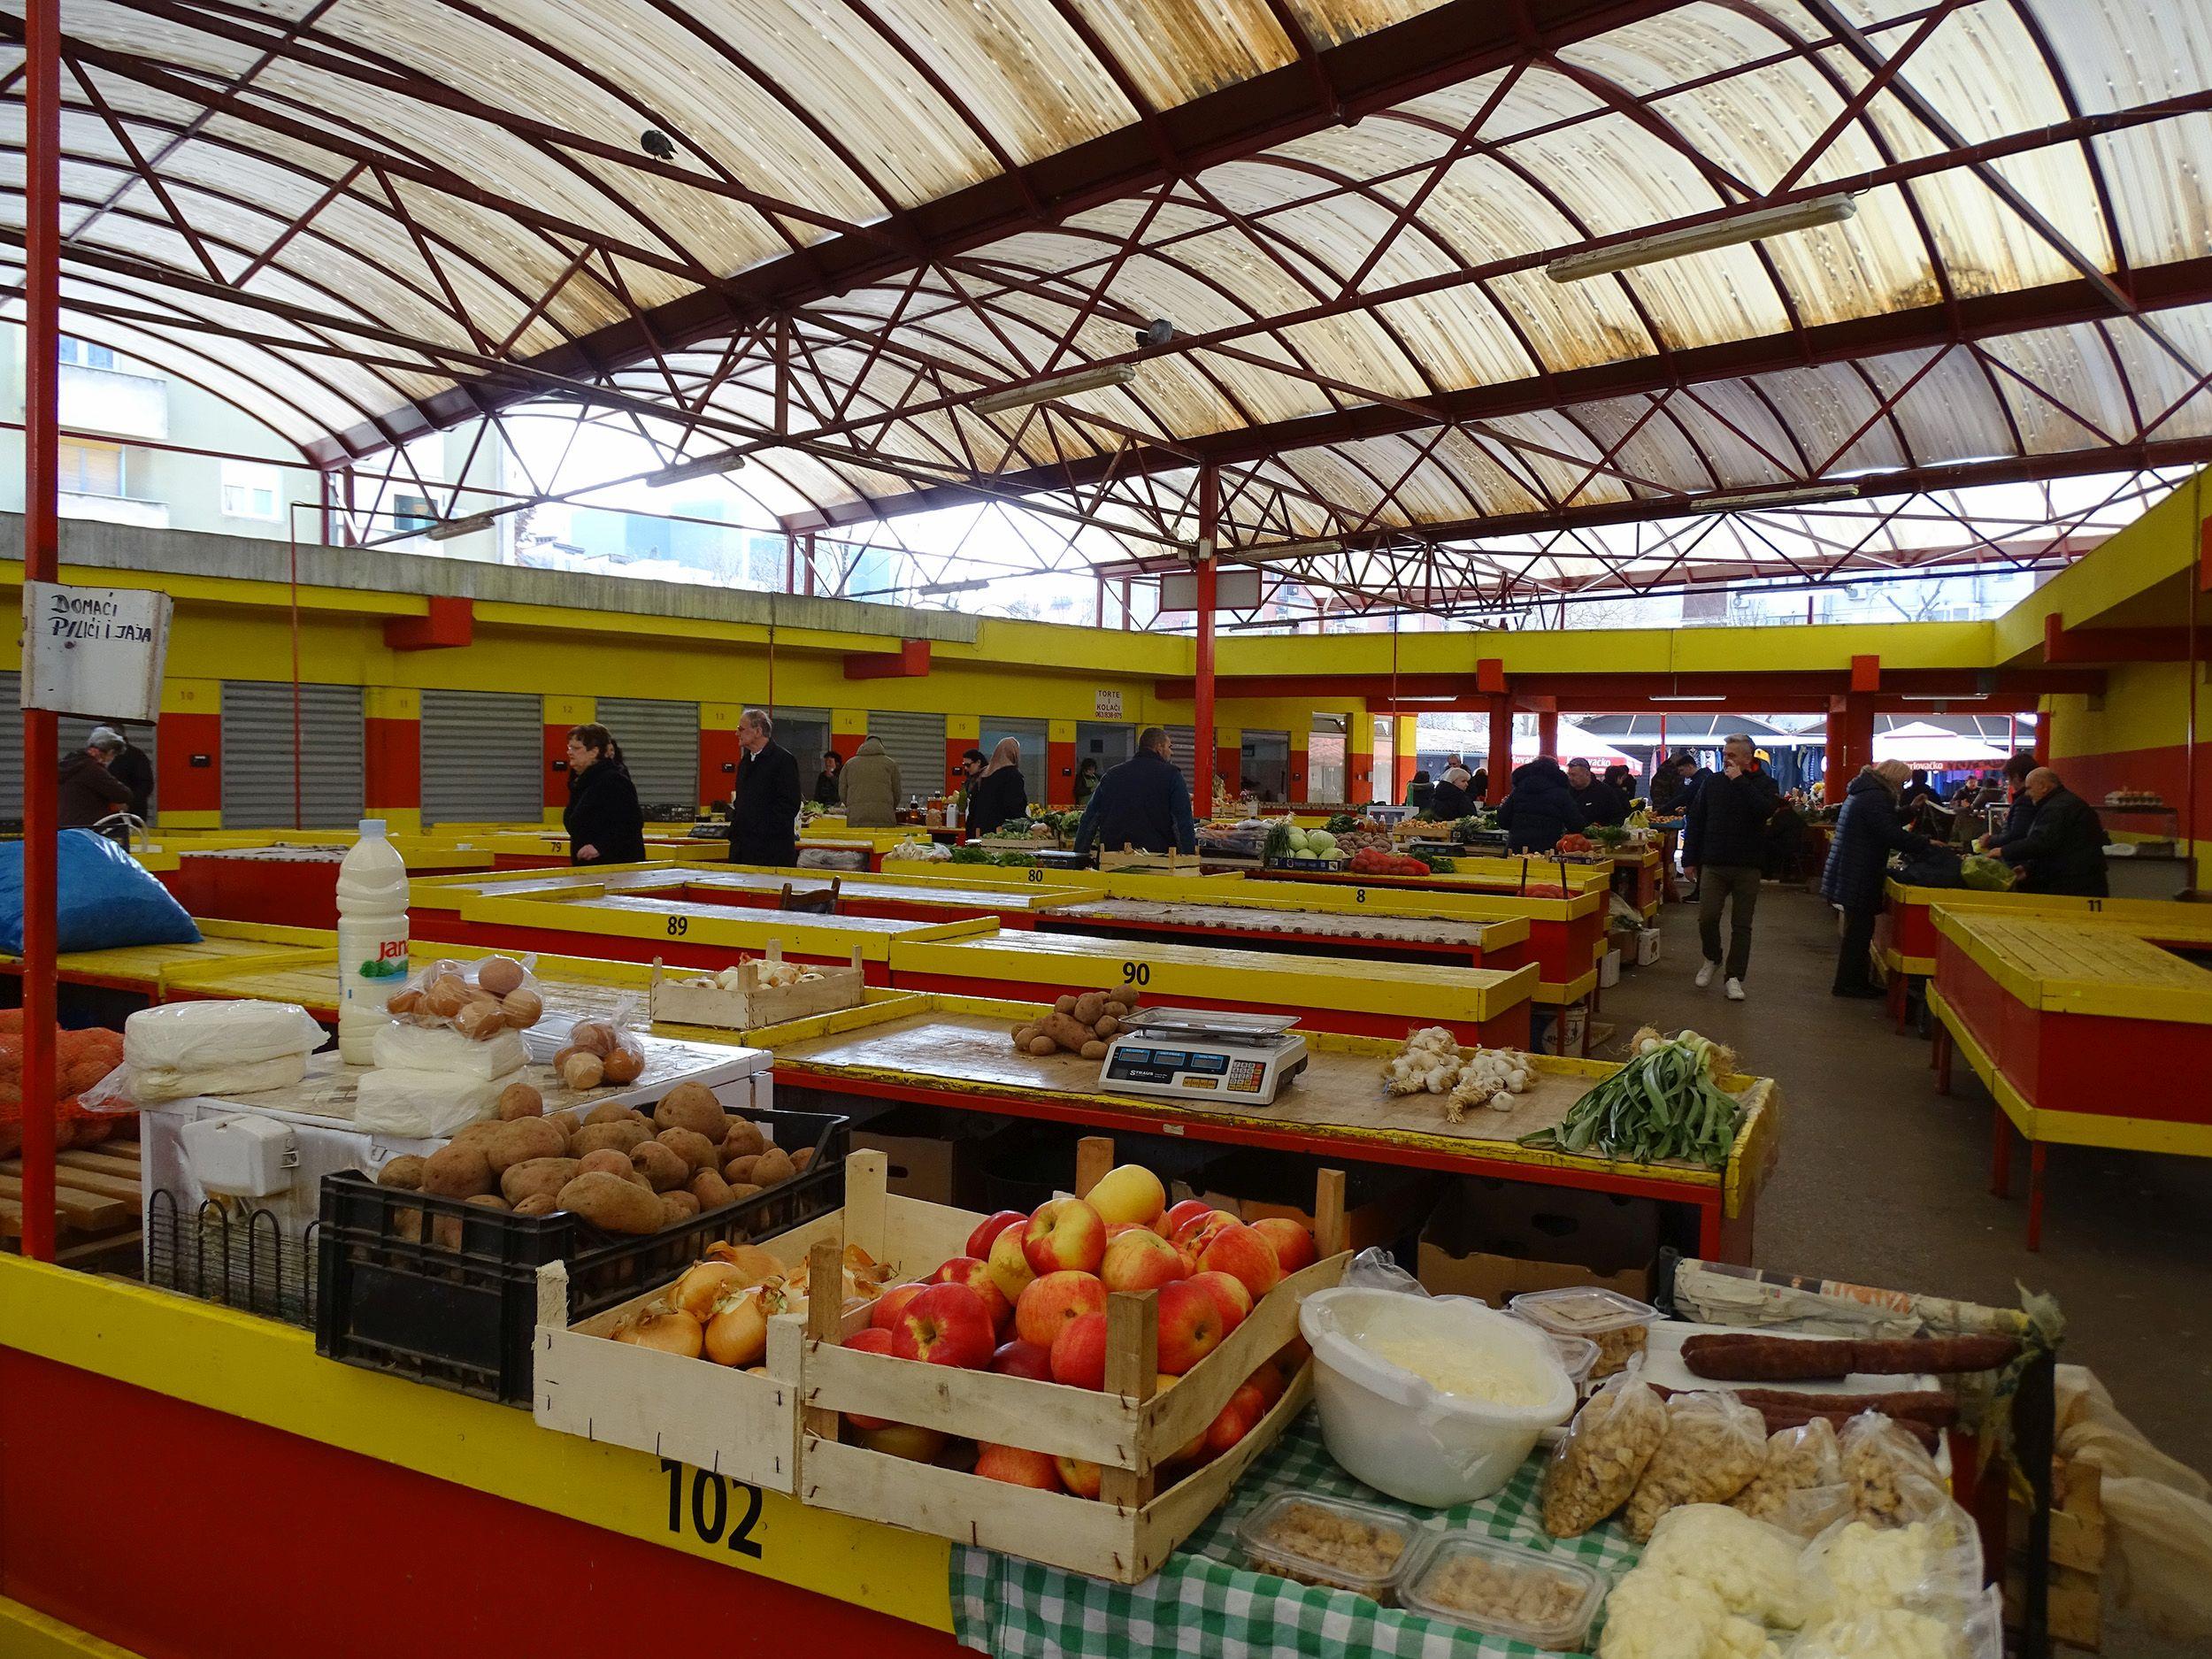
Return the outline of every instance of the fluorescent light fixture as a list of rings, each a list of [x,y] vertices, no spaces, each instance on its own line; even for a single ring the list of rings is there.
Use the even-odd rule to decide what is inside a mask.
[[[1777,208],[1759,210],[1561,257],[1545,266],[1546,276],[1557,284],[1570,282],[1846,220],[1856,214],[1856,196],[1847,192]]]
[[[733,449],[679,462],[646,477],[641,481],[649,488],[658,488],[737,470],[745,465],[745,457]]]
[[[1069,396],[1133,383],[1139,373],[1135,365],[1121,364],[1076,372],[982,396],[972,400],[967,406],[975,412],[987,415],[1021,408]]]
[[[424,533],[430,541],[442,541],[494,528],[499,514],[493,511],[486,511],[470,516],[437,522],[430,526]]]
[[[1341,540],[1331,538],[1272,544],[1263,544],[1226,550],[1240,557],[1254,561],[1326,556],[1342,552],[1344,549]]]
[[[1721,694],[1648,694],[1646,700],[1654,703],[1719,703],[1725,700]]]
[[[1687,511],[1699,513],[1745,510],[1778,509],[1855,498],[1861,493],[1856,483],[1840,482],[1773,493],[1742,493],[1702,497],[1687,503]]]
[[[988,578],[979,578],[957,581],[944,581],[925,584],[916,591],[924,595],[943,595],[974,590],[987,588],[994,579]]]
[[[1956,702],[1972,702],[1987,700],[1988,694],[1978,692],[1971,694],[1901,694],[1901,700],[1923,703],[1943,703]]]

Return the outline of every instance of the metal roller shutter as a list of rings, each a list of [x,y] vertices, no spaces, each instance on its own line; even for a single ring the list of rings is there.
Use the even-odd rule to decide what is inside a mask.
[[[1194,816],[1206,817],[1211,803],[1201,803],[1198,793],[1194,727],[1188,726],[1170,726],[1165,728],[1169,739],[1171,761],[1183,774],[1191,789]]]
[[[989,755],[1002,738],[1014,737],[1021,747],[1020,769],[1023,774],[1028,800],[1033,803],[1046,801],[1048,773],[1048,724],[1046,720],[986,718],[982,723],[979,746]]]
[[[0,743],[0,818],[19,818],[22,810],[23,768],[19,741]],[[58,741],[53,759],[57,765],[60,757],[84,746],[94,726],[114,722],[78,716],[61,716],[58,722]],[[19,732],[19,672],[0,671],[0,719],[12,735]],[[155,726],[132,722],[123,728],[133,744],[152,757],[156,755],[157,734]],[[156,806],[159,803],[157,786]]]
[[[904,795],[926,797],[945,789],[947,779],[946,723],[944,715],[875,710],[869,715],[868,734],[877,738],[898,764]]]
[[[287,828],[295,827],[294,688],[289,682],[224,681],[221,689],[221,813],[225,828]],[[298,828],[345,828],[361,820],[364,803],[363,694],[360,687],[303,684],[299,688]]]
[[[544,808],[543,702],[530,695],[425,690],[420,702],[422,820],[426,826],[444,822],[541,822]]]
[[[699,705],[691,702],[602,698],[597,701],[597,721],[610,729],[622,749],[629,771],[649,818],[657,817],[655,807],[674,809],[677,818],[688,819],[695,814],[699,787]]]

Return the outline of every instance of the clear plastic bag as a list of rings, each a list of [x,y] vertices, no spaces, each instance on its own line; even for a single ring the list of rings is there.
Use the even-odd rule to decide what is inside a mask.
[[[1607,1384],[1582,1407],[1553,1451],[1545,1473],[1541,1505],[1543,1527],[1553,1537],[1578,1536],[1617,1510],[1629,1497],[1667,1432],[1667,1409],[1655,1392],[1640,1380],[1630,1376]]]
[[[306,1056],[324,1045],[328,1033],[296,1004],[241,1000],[179,1002],[142,1010],[127,1017],[123,1035],[123,1064],[79,1095],[80,1104],[89,1111],[113,1115],[196,1095],[247,1093],[288,1086],[303,1077]]]
[[[1800,1561],[1800,1577],[1809,1624],[1899,1608],[1940,1617],[1954,1617],[1980,1592],[1983,1578],[1980,1540],[1970,1517],[1954,1502],[1930,1517],[1886,1528],[1855,1518],[1837,1523],[1807,1546]]]
[[[1900,1525],[1932,1517],[1952,1505],[1943,1476],[1925,1448],[1884,1414],[1867,1410],[1850,1419],[1838,1433],[1840,1472],[1856,1517],[1876,1525]]]
[[[1851,1490],[1842,1480],[1838,1439],[1830,1421],[1818,1417],[1801,1425],[1778,1429],[1769,1436],[1761,1471],[1743,1490],[1728,1501],[1732,1509],[1807,1540],[1812,1538],[1832,1525],[1854,1515]]]
[[[603,1086],[622,1087],[636,1082],[644,1069],[645,1054],[634,1026],[641,1005],[627,999],[610,1018],[589,1018],[575,1022],[565,1042],[552,1056],[551,1064],[568,1088],[578,1093]]]
[[[1340,1283],[1350,1287],[1395,1291],[1424,1297],[1431,1294],[1417,1278],[1398,1265],[1389,1251],[1379,1247],[1371,1247],[1358,1253],[1348,1265]]]
[[[1766,1448],[1765,1425],[1759,1412],[1727,1393],[1695,1392],[1676,1394],[1666,1402],[1666,1425],[1663,1437],[1640,1474],[1626,1505],[1623,1525],[1638,1543],[1649,1539],[1659,1518],[1677,1505],[1725,1502],[1751,1481],[1763,1467]]]
[[[1658,1519],[1639,1568],[1699,1582],[1717,1594],[1729,1612],[1766,1625],[1793,1630],[1803,1622],[1805,1609],[1800,1570],[1802,1540],[1724,1505],[1700,1503],[1676,1507]]]
[[[2004,1651],[2001,1594],[1992,1586],[1970,1600],[1936,1613],[1911,1609],[1880,1609],[1831,1619],[1807,1629],[1790,1651],[1790,1659],[2001,1659]]]
[[[542,997],[531,970],[535,959],[491,956],[469,963],[443,958],[432,962],[386,1002],[387,1012],[402,1022],[424,1027],[449,1027],[473,1040],[488,1041],[504,1030],[526,1031],[542,1016]]]

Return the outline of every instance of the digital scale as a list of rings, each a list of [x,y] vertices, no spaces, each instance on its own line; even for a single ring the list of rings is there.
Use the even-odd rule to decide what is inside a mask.
[[[1297,1017],[1183,1009],[1153,1009],[1133,1013],[1112,1041],[1102,1064],[1101,1086],[1106,1090],[1185,1099],[1205,1098],[1267,1106],[1306,1067],[1308,1056],[1303,1036],[1293,1030]]]

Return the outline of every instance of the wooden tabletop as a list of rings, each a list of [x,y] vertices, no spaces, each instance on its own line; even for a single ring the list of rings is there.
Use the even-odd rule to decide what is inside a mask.
[[[1525,918],[1506,918],[1492,921],[1437,918],[1411,918],[1360,912],[1324,912],[1128,899],[1108,899],[1090,902],[1064,902],[1051,907],[1050,919],[1202,928],[1248,933],[1292,933],[1348,941],[1463,947],[1471,950],[1495,949],[1526,940],[1528,927]]]
[[[2091,918],[2076,919],[1937,906],[1932,913],[1937,929],[2016,999],[2044,1011],[2194,1024],[2212,1024],[2212,973],[2145,939],[2131,923]]]

